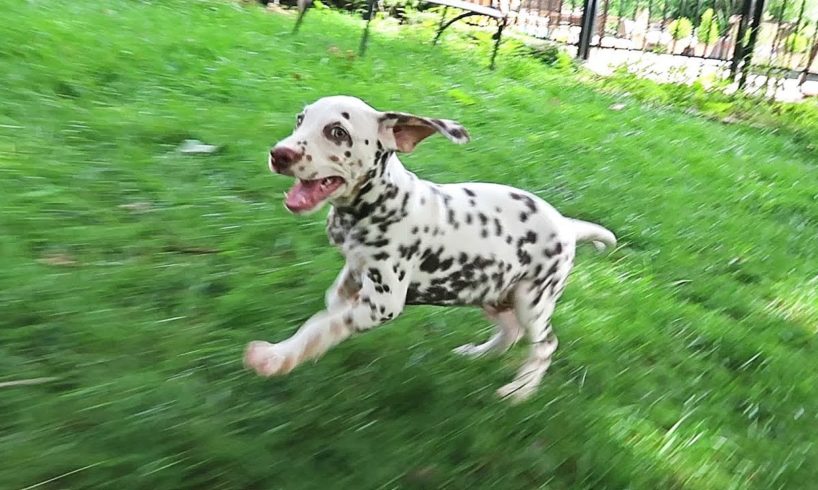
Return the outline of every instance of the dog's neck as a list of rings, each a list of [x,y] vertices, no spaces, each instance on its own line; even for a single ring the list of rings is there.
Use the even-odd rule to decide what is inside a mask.
[[[334,203],[335,208],[338,213],[352,217],[356,221],[377,217],[384,213],[381,206],[386,200],[397,199],[405,199],[412,191],[414,186],[418,181],[417,177],[405,168],[402,163],[394,152],[387,152],[377,157],[379,166],[370,171],[369,177],[361,186],[357,194],[348,202],[342,202]]]

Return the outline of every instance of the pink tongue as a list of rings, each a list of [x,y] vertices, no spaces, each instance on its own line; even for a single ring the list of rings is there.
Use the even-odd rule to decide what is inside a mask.
[[[308,210],[314,207],[322,200],[323,196],[320,187],[320,181],[316,180],[304,182],[299,180],[295,184],[286,195],[285,204],[290,210],[297,211],[301,211]]]

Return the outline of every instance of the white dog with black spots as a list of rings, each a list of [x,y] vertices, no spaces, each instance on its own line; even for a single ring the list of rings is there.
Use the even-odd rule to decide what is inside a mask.
[[[469,141],[468,133],[458,122],[376,110],[355,97],[336,96],[319,99],[298,115],[295,131],[270,150],[269,167],[272,172],[297,178],[295,184],[285,197],[285,206],[293,213],[306,215],[330,203],[327,231],[331,242],[341,250],[347,262],[326,295],[326,308],[309,319],[293,336],[277,344],[260,341],[250,342],[245,353],[245,364],[262,376],[283,375],[309,359],[314,359],[353,334],[374,328],[397,317],[407,305],[470,305],[481,307],[497,326],[495,334],[486,343],[462,345],[454,351],[467,357],[505,351],[527,333],[530,343],[529,355],[513,381],[497,390],[501,396],[524,400],[536,390],[558,345],[550,320],[573,264],[576,242],[591,241],[599,248],[616,245],[614,234],[599,225],[565,217],[534,194],[503,185],[484,183],[439,185],[419,178],[403,166],[396,153],[412,151],[423,139],[438,132],[458,145]]]

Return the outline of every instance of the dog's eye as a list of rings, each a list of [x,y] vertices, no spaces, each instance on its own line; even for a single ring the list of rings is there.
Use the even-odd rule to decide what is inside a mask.
[[[334,126],[330,131],[331,137],[338,140],[347,139],[349,136],[348,132],[343,128],[339,126]]]
[[[296,127],[298,127],[303,123],[304,117],[303,115],[299,114],[296,119]]]

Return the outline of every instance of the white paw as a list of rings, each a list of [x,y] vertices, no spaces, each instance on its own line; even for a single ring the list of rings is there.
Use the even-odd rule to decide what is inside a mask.
[[[453,353],[463,356],[472,358],[479,357],[485,354],[485,349],[481,349],[481,347],[477,345],[469,343],[471,344],[465,344],[453,349]]]
[[[248,344],[245,350],[244,359],[244,363],[247,368],[252,369],[259,375],[267,377],[288,372],[291,368],[290,364],[286,355],[276,344],[272,344],[264,341],[253,341]]]
[[[536,385],[529,383],[522,383],[518,381],[513,381],[505,385],[498,389],[497,393],[501,398],[510,400],[513,403],[519,403],[528,399],[536,390]]]

